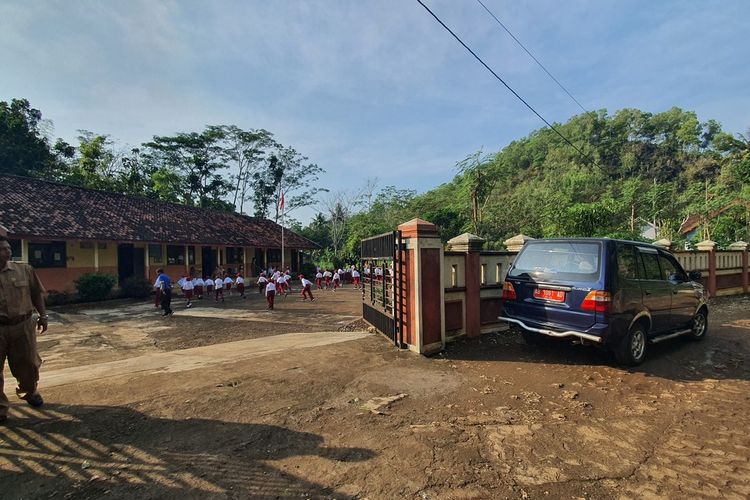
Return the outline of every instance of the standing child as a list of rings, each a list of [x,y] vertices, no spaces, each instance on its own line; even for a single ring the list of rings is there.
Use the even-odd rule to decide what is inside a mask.
[[[307,296],[309,296],[311,303],[314,299],[311,289],[313,283],[305,278],[302,274],[298,276],[301,281],[302,291],[301,295],[303,301],[307,301]]]
[[[194,292],[197,299],[202,299],[203,297],[203,292],[205,284],[204,280],[199,276],[198,276],[193,280]]]
[[[231,295],[231,291],[233,283],[234,282],[227,272],[223,281],[224,288],[225,292],[229,295]]]
[[[353,268],[351,272],[352,274],[352,278],[354,285],[355,288],[358,289],[360,288],[360,273],[355,269],[357,268]]]
[[[319,268],[318,269],[315,279],[316,279],[316,283],[318,290],[322,289],[322,283],[323,275]]]
[[[283,293],[285,298],[288,294],[288,290],[287,279],[286,275],[280,274],[276,281],[276,290],[279,295]]]
[[[341,281],[339,272],[337,271],[335,272],[334,272],[332,277],[333,285],[333,290],[335,293],[336,289],[340,286],[340,281]]]
[[[331,283],[332,273],[326,269],[325,269],[323,273],[323,276],[325,280],[325,288],[329,290]]]
[[[220,296],[222,303],[224,302],[224,291],[223,293],[224,284],[223,280],[219,274],[214,281],[215,295],[215,301],[218,302]]]
[[[268,282],[268,280],[265,275],[264,271],[259,277],[257,282],[259,294],[263,294],[265,292],[265,288]]]
[[[194,288],[193,281],[191,277],[187,277],[183,280],[182,287],[183,294],[187,302],[186,307],[191,309],[192,305],[192,301]]]
[[[274,309],[274,300],[276,293],[276,286],[274,282],[273,278],[267,283],[265,291],[269,311]]]
[[[245,287],[244,283],[244,279],[241,273],[238,273],[237,277],[236,278],[236,285],[238,292],[243,299],[245,298],[244,291]]]

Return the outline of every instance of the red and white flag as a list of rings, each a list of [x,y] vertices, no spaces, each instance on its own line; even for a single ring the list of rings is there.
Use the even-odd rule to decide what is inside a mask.
[[[279,204],[279,208],[282,213],[284,209],[284,194],[282,190],[281,193]]]

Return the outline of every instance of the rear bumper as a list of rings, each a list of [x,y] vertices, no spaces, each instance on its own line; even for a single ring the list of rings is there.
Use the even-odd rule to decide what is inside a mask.
[[[537,333],[557,338],[574,337],[578,337],[578,338],[601,344],[604,340],[601,336],[593,335],[588,333],[572,330],[560,331],[537,327],[529,325],[520,320],[501,316],[498,319],[505,322],[517,325],[526,330]]]

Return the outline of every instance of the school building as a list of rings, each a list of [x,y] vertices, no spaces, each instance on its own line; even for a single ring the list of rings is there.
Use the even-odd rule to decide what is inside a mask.
[[[70,291],[75,290],[74,279],[86,273],[105,273],[117,276],[119,282],[136,275],[154,281],[156,269],[161,267],[173,278],[192,271],[206,276],[220,266],[233,272],[242,271],[248,276],[257,276],[261,269],[282,264],[282,227],[270,220],[215,210],[193,207],[116,193],[100,191],[18,176],[0,175],[0,224],[7,229],[14,260],[27,262],[35,268],[47,290]],[[305,262],[306,252],[317,248],[316,243],[284,229],[284,265],[295,271]]]

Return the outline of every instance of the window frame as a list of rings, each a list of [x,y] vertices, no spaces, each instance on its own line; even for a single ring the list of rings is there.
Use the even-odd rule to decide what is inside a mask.
[[[28,262],[32,267],[40,269],[49,268],[67,268],[67,245],[65,241],[51,241],[49,242],[28,242]],[[55,253],[59,253],[62,257],[57,261],[53,258]],[[37,258],[34,253],[41,251],[41,257]]]
[[[185,265],[185,245],[166,245],[166,265]]]

